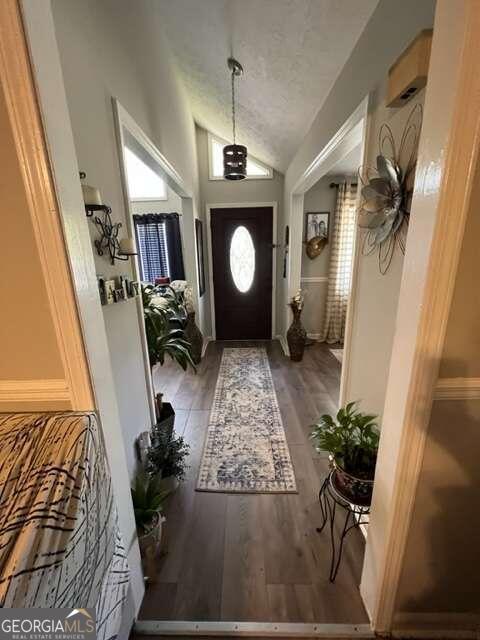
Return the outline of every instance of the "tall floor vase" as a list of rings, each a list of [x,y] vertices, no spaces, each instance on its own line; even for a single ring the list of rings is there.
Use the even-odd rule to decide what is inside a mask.
[[[293,315],[293,320],[291,325],[287,332],[287,341],[290,353],[290,360],[296,362],[300,362],[303,358],[303,356],[307,338],[307,333],[301,322],[301,310],[291,306]]]
[[[191,353],[193,361],[196,365],[201,362],[203,346],[203,336],[195,321],[195,312],[191,312],[187,314],[187,319],[184,330],[186,340],[191,344]]]

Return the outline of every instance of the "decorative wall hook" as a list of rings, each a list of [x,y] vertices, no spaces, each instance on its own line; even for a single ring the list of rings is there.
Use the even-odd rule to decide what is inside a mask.
[[[103,256],[106,250],[108,252],[111,264],[115,264],[115,260],[127,261],[131,255],[136,255],[134,248],[133,241],[128,238],[123,239],[119,241],[118,237],[119,231],[122,226],[122,222],[113,223],[111,216],[111,208],[107,205],[103,204],[99,189],[90,185],[82,184],[82,189],[86,214],[90,218],[97,212],[101,212],[101,215],[95,215],[93,220],[100,234],[100,238],[95,240],[94,243],[99,256]],[[86,172],[80,172],[80,180],[86,179]]]
[[[100,234],[100,238],[95,240],[94,242],[98,255],[102,256],[107,250],[110,257],[110,263],[114,266],[115,260],[127,261],[132,254],[122,254],[118,237],[119,231],[123,223],[113,223],[111,217],[111,207],[103,206],[103,217],[95,216],[93,220]]]

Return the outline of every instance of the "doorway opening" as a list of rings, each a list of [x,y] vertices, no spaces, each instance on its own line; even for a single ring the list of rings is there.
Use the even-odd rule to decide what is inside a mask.
[[[316,532],[323,519],[317,492],[329,468],[328,455],[314,452],[309,436],[312,423],[321,415],[337,410],[340,385],[340,364],[325,345],[316,344],[307,350],[303,362],[294,364],[287,360],[279,343],[270,339],[275,336],[275,292],[276,254],[272,241],[276,236],[276,203],[207,204],[206,208],[210,293],[214,342],[210,343],[196,374],[182,371],[170,363],[156,371],[155,382],[176,411],[175,428],[191,448],[185,478],[167,505],[161,555],[146,593],[136,628],[153,633],[227,633],[227,628],[237,633],[319,635],[326,624],[348,624],[349,633],[369,633],[368,618],[359,591],[365,541],[359,530],[352,531],[335,582],[328,580],[332,553],[330,536]],[[274,492],[231,492],[205,487],[201,470],[217,465],[219,449],[239,452],[239,424],[232,420],[234,434],[227,444],[211,438],[211,407],[219,411],[220,398],[218,381],[228,373],[223,365],[225,352],[247,350],[249,359],[257,356],[252,352],[263,350],[268,363],[295,475],[295,490]],[[270,243],[264,265],[265,280],[261,310],[268,319],[267,307],[271,304],[271,326],[263,325],[264,335],[227,334],[239,313],[235,302],[254,288],[262,241],[265,248]],[[355,149],[360,153],[364,123],[363,116],[356,121],[355,139],[342,140],[341,152],[303,185],[302,197],[325,174],[330,182],[341,172],[331,173],[342,159]],[[251,442],[261,427],[262,402],[254,395],[258,409]],[[245,368],[228,390],[232,395],[252,371]],[[300,261],[305,216],[302,201],[298,257]],[[232,328],[236,331],[248,328],[248,316]],[[229,414],[222,417],[228,430]],[[240,403],[240,411],[246,414],[248,408]],[[232,472],[229,463],[221,473]],[[238,250],[240,265],[234,265]]]
[[[304,231],[301,270],[301,289],[306,301],[303,319],[309,341],[319,342],[330,360],[332,370],[337,370],[341,374],[343,366],[348,307],[351,294],[354,259],[357,201],[357,172],[361,162],[362,147],[359,143],[349,154],[340,160],[304,194]]]
[[[312,339],[320,339],[331,345],[331,354],[340,366],[341,372],[338,406],[342,406],[346,400],[352,327],[352,310],[355,298],[358,252],[356,213],[361,198],[355,174],[365,158],[370,97],[366,96],[349,118],[301,176],[290,192],[290,259],[287,284],[289,298],[302,288],[309,292],[314,289],[317,293],[308,297],[316,301],[309,312],[307,328]],[[317,234],[320,230],[320,252],[310,259],[307,254],[308,241]],[[285,327],[291,322],[288,308]]]
[[[136,240],[137,255],[132,264],[133,274],[136,281],[153,285],[168,284],[175,280],[186,280],[191,284],[192,305],[198,308],[198,278],[196,257],[194,207],[192,195],[181,177],[130,115],[117,100],[113,99],[113,109],[123,190],[127,215],[128,235]],[[156,421],[155,387],[152,375],[152,364],[145,324],[143,295],[137,298],[137,311],[141,340],[147,393],[152,424]]]

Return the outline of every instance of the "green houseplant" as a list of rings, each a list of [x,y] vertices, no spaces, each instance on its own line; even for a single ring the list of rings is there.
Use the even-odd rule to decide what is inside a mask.
[[[142,470],[136,474],[131,490],[132,499],[134,508],[135,519],[138,532],[141,536],[149,533],[161,523],[163,506],[166,498],[170,492],[162,487],[160,478],[151,475]]]
[[[186,318],[185,306],[182,297],[175,292],[171,287],[158,287],[142,284],[142,299],[147,342],[151,367],[158,363],[163,365],[167,354],[185,370],[190,366],[195,370],[195,365],[192,358],[190,343],[186,340],[183,328]]]
[[[190,448],[183,438],[172,433],[155,425],[151,431],[151,445],[147,452],[147,461],[146,468],[149,473],[157,475],[163,479],[163,485],[168,487],[172,490],[176,488],[178,482],[184,479],[187,466],[186,461]]]
[[[328,414],[322,415],[318,422],[312,426],[311,438],[315,441],[316,450],[330,452],[333,462],[335,487],[345,498],[356,504],[370,504],[371,499],[379,439],[378,427],[375,421],[376,416],[360,412],[356,407],[357,402],[350,402],[344,407],[340,408],[335,417]]]
[[[140,551],[146,580],[150,580],[149,575],[155,576],[155,559],[158,555],[161,544],[162,530],[164,521],[163,510],[165,501],[170,492],[164,488],[161,480],[158,476],[154,476],[141,469],[136,475],[131,490],[133,504]]]

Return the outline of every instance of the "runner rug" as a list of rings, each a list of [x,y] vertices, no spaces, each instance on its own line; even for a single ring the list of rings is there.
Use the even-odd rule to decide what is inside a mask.
[[[297,493],[294,473],[265,348],[225,348],[223,352],[198,480],[197,491],[251,493]]]

